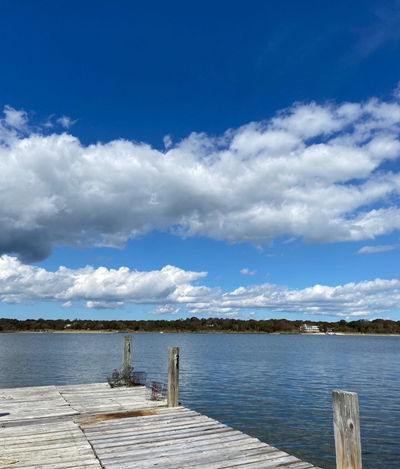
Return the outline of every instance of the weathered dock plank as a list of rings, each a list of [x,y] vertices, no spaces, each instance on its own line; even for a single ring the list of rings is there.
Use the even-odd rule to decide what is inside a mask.
[[[0,423],[9,422],[15,423],[19,422],[41,420],[47,418],[71,417],[78,414],[65,400],[55,386],[41,387],[30,388],[12,388],[0,390]]]
[[[183,407],[167,407],[167,401],[148,401],[144,387],[126,388],[110,388],[108,384],[96,384],[8,389],[0,389],[0,465],[7,468],[36,469],[97,469],[126,469],[130,468],[143,469],[157,468],[172,469],[186,468],[201,469],[226,469],[243,467],[247,469],[275,468],[288,469],[317,469],[312,465],[208,417]]]
[[[77,424],[71,421],[65,421],[51,424],[33,424],[25,426],[13,426],[8,428],[6,424],[2,424],[0,431],[0,461],[11,462],[7,465],[2,462],[2,467],[33,468],[45,467],[47,469],[86,468],[102,468],[95,455],[90,444]]]

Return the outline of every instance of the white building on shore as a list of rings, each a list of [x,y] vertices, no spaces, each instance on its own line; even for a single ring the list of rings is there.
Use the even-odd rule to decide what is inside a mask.
[[[319,327],[314,325],[305,324],[300,327],[300,331],[303,332],[314,333],[318,333],[320,332]]]

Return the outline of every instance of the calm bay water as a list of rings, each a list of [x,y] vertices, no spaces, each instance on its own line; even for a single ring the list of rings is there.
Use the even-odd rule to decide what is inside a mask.
[[[171,345],[180,346],[180,399],[182,404],[217,419],[279,448],[326,469],[335,469],[331,397],[333,388],[357,392],[359,396],[363,452],[363,468],[368,469],[398,469],[400,465],[400,337],[300,336],[280,335],[166,334],[133,334],[133,365],[137,371],[147,371],[148,378],[166,382],[167,347]],[[121,365],[124,334],[0,334],[0,388],[10,387],[99,382],[104,381],[108,372]]]

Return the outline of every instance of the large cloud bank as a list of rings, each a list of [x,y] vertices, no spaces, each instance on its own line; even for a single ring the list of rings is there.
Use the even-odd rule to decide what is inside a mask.
[[[268,121],[249,124],[216,137],[194,133],[174,146],[170,141],[165,152],[156,150],[147,144],[121,140],[85,146],[75,137],[67,133],[46,135],[30,129],[27,114],[7,106],[0,124],[0,253],[16,253],[24,263],[47,258],[53,245],[105,245],[121,247],[127,240],[155,229],[168,230],[180,236],[200,235],[233,242],[246,241],[259,244],[281,236],[300,237],[309,242],[323,243],[371,239],[400,228],[400,210],[398,206],[400,179],[398,172],[388,169],[400,155],[400,105],[398,101],[385,102],[373,98],[365,103],[323,104],[295,104]]]
[[[154,305],[153,314],[175,314],[180,307],[190,314],[201,315],[236,316],[256,310],[275,312],[293,312],[320,315],[330,315],[342,317],[365,316],[387,313],[397,308],[400,303],[400,280],[377,280],[332,287],[317,285],[301,290],[291,290],[285,287],[269,284],[241,287],[231,292],[223,293],[221,289],[191,284],[207,276],[205,272],[190,272],[169,265],[160,270],[145,272],[132,271],[125,267],[115,270],[102,267],[97,269],[89,267],[74,270],[61,267],[54,273],[38,267],[23,264],[15,257],[4,255],[0,259],[0,301],[11,304],[20,303],[33,303],[41,301],[59,302],[65,307],[69,307],[75,302],[85,302],[87,308],[111,309],[129,304]]]

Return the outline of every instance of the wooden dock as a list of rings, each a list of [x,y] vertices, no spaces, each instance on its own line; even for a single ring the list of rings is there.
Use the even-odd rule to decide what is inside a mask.
[[[152,468],[179,469],[183,468],[214,469],[242,468],[251,469],[271,468],[292,469],[312,469],[314,466],[214,420],[184,407],[167,407],[167,401],[150,401],[146,395],[146,388],[142,386],[112,388],[106,383],[65,386],[48,386],[44,387],[0,389],[0,467],[32,469],[137,468],[147,469]]]

